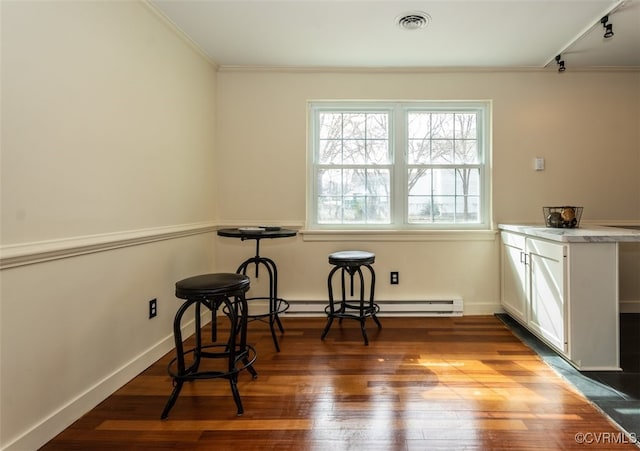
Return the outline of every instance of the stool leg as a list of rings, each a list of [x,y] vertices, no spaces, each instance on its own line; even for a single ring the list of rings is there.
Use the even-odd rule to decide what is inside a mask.
[[[174,388],[165,406],[161,415],[161,419],[165,420],[168,416],[169,412],[175,404],[175,403],[182,388],[184,381],[180,379],[178,380],[174,380]]]
[[[363,337],[364,341],[364,345],[367,346],[369,344],[365,326],[365,318],[361,318],[360,321],[361,326],[361,330]]]
[[[191,300],[187,300],[178,310],[174,319],[174,340],[176,349],[177,365],[177,373],[178,377],[173,378],[174,387],[170,396],[161,414],[161,419],[166,419],[170,411],[174,405],[185,381],[179,377],[187,374],[187,370],[185,366],[184,350],[181,331],[181,318],[190,306],[197,301]],[[199,359],[199,355],[195,359]],[[189,370],[194,366],[192,365]]]
[[[197,372],[200,364],[202,348],[201,323],[201,303],[196,301],[195,306],[195,342],[196,340],[194,355],[194,360],[191,366],[185,370],[185,374]]]
[[[353,284],[354,276],[354,272],[353,268],[349,267],[348,266],[348,270],[350,277],[350,296],[353,297],[354,295],[354,282]],[[359,272],[359,267],[357,267],[356,268]]]
[[[269,273],[271,282],[270,299],[270,313],[271,317],[275,322],[280,330],[281,333],[284,333],[284,329],[279,317],[278,312],[278,304],[279,300],[278,295],[278,274],[277,267],[274,261],[268,258],[262,258],[266,263],[266,267],[270,269]],[[276,345],[277,348],[277,342]]]
[[[247,371],[251,374],[253,379],[257,379],[258,378],[258,374],[254,367],[253,368],[253,364],[249,365],[249,360],[248,356],[245,356],[242,360],[242,361],[246,366]]]
[[[230,385],[231,389],[234,400],[237,407],[237,416],[241,416],[244,412],[242,403],[237,386],[237,373],[229,377]]]
[[[274,316],[271,316],[269,321],[272,338],[276,352],[280,352],[280,348],[279,345],[274,326],[274,322],[275,322]]]
[[[364,277],[360,268],[361,267],[356,267],[356,271],[359,277],[360,283],[360,289],[359,312],[359,318],[361,330],[365,345],[369,345],[365,326],[366,320],[364,302],[365,295],[364,286]],[[352,279],[353,281],[353,274]]]
[[[371,276],[371,281],[370,298],[369,307],[372,313],[371,315],[380,330],[382,328],[381,324],[375,313],[376,307],[374,300],[375,282],[376,278],[374,268],[370,265],[364,265],[369,269]]]
[[[240,335],[241,346],[245,344],[241,342],[245,339],[246,328],[241,327],[246,324],[246,315],[239,316],[239,311],[238,302],[241,298],[237,295],[236,302],[232,304],[230,300],[226,296],[220,300],[224,303],[230,320],[230,333],[227,346],[228,352],[228,364],[227,369],[230,386],[235,403],[237,407],[237,415],[242,415],[244,411],[237,385],[237,377],[238,373],[236,367],[237,337]],[[246,351],[242,348],[241,352]]]
[[[281,333],[284,333],[284,329],[278,314],[276,313],[274,316],[276,322]]]
[[[334,318],[331,316],[329,316],[326,324],[321,336],[321,340],[324,340],[330,329]]]
[[[240,296],[236,296],[235,309],[236,307],[236,314],[239,319],[240,325],[240,352],[245,354],[242,361],[246,368],[252,376],[253,380],[258,378],[258,374],[252,364],[249,364],[249,359],[246,342],[247,342],[248,326],[248,318],[247,311],[248,307],[245,295],[244,294]]]
[[[268,270],[269,280],[269,324],[270,329],[274,346],[277,352],[280,352],[280,349],[274,325],[276,320],[282,334],[284,331],[282,325],[277,315],[277,270],[274,261],[263,257],[262,262]]]
[[[335,312],[334,307],[334,298],[333,293],[332,278],[336,271],[340,269],[337,265],[330,271],[327,281],[328,286],[329,306],[329,311],[327,315],[328,316],[326,325],[321,335],[321,340],[324,340],[330,329],[333,321]]]
[[[347,300],[346,293],[346,280],[345,275],[348,273],[350,276],[350,289],[353,290],[353,280],[351,272],[349,267],[341,267],[341,297],[340,306],[338,312],[342,314],[346,312],[346,304]],[[341,315],[339,318],[339,324],[342,324],[344,318]]]
[[[342,298],[340,310],[340,313],[346,313],[346,304],[347,300],[346,293],[346,281],[345,276],[348,272],[350,276],[351,287],[350,285],[351,294],[353,291],[353,276],[351,272],[351,268],[347,267],[348,268],[342,267],[341,276],[341,290]],[[342,318],[340,318],[340,322],[342,322]]]

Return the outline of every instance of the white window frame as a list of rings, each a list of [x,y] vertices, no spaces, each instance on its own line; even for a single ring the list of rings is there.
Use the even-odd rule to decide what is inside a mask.
[[[399,101],[395,102],[383,101],[311,101],[308,105],[308,145],[307,160],[308,164],[307,189],[307,229],[314,230],[490,230],[492,225],[491,184],[491,101]],[[320,224],[316,218],[317,183],[318,127],[318,113],[323,112],[361,112],[389,112],[389,142],[392,165],[390,182],[392,193],[391,197],[390,224]],[[448,112],[477,112],[477,142],[480,160],[477,166],[480,172],[480,221],[472,223],[425,223],[417,224],[408,222],[407,139],[406,114],[411,111]]]

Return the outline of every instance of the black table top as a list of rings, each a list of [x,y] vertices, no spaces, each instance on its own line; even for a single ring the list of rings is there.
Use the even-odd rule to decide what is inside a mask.
[[[279,228],[278,230],[254,230],[257,228],[248,228],[244,230],[241,228],[228,228],[218,230],[217,233],[220,236],[226,237],[239,238],[243,240],[248,239],[270,239],[277,238],[292,237],[297,235],[297,230]]]

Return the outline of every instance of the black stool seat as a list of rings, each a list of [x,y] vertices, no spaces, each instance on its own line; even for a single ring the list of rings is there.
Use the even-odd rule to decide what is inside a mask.
[[[173,377],[174,388],[161,415],[162,420],[166,418],[176,401],[185,381],[200,379],[221,378],[228,379],[239,416],[244,412],[237,386],[238,373],[246,368],[255,378],[258,374],[253,367],[256,356],[255,348],[247,344],[247,303],[245,295],[250,285],[250,278],[244,275],[233,273],[216,273],[214,274],[203,274],[178,281],[175,285],[175,293],[177,297],[185,300],[178,310],[174,319],[174,337],[177,356],[168,364],[168,374]],[[182,336],[182,317],[193,304],[195,308],[194,320],[195,324],[195,346],[185,351]],[[212,311],[212,331],[211,344],[203,346],[201,330],[201,305]],[[217,341],[217,312],[221,306],[230,323],[228,339]],[[214,370],[200,370],[201,358],[220,359],[225,364],[223,368]],[[188,367],[184,358],[188,355],[193,356]]]
[[[375,271],[371,265],[375,262],[375,254],[370,252],[357,250],[348,250],[333,253],[329,255],[328,260],[330,264],[335,265],[328,275],[328,285],[329,303],[324,310],[327,315],[327,323],[320,338],[324,340],[329,331],[334,319],[338,318],[341,323],[343,319],[354,319],[360,322],[361,330],[365,345],[369,345],[365,326],[366,318],[371,317],[380,329],[382,327],[376,315],[380,310],[378,305],[374,302],[375,280]],[[341,282],[340,286],[342,295],[340,300],[334,300],[333,275],[341,269]],[[365,279],[361,267],[369,270],[369,299],[365,301]],[[359,296],[354,297],[354,278],[356,274],[359,285]],[[348,297],[346,287],[346,274],[350,278],[350,291]]]
[[[232,291],[241,290],[250,286],[250,278],[239,274],[232,273],[216,273],[212,274],[205,274],[191,277],[178,281],[175,286],[175,296],[182,299],[187,299],[191,297],[207,297],[220,295]]]

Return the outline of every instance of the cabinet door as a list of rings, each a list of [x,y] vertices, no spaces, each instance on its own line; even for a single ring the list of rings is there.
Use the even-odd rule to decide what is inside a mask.
[[[565,286],[566,264],[565,260],[566,252],[566,246],[535,239],[527,239],[526,248],[529,255],[530,301],[528,315],[529,327],[562,353],[567,353],[566,326],[566,303]]]
[[[501,257],[502,267],[502,271],[501,302],[504,309],[516,319],[526,324],[527,320],[527,302],[525,254],[525,237],[517,234],[502,232],[502,253]]]

